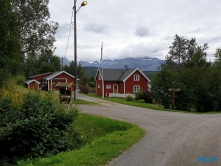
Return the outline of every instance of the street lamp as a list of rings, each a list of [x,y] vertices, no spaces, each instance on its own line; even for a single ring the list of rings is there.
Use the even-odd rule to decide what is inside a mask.
[[[74,12],[74,58],[75,64],[74,62],[75,67],[75,71],[74,75],[75,79],[75,87],[74,96],[74,100],[77,100],[77,89],[78,85],[77,80],[77,32],[76,28],[77,30],[76,25],[76,15],[79,10],[81,7],[86,5],[87,3],[87,1],[83,1],[81,5],[77,11],[76,8],[76,4],[77,0],[74,0],[74,8],[73,6]]]

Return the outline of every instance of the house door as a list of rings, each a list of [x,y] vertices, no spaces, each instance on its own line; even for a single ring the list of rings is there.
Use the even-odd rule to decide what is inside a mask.
[[[114,89],[113,87],[113,93],[118,93],[118,85],[116,84],[113,85]]]

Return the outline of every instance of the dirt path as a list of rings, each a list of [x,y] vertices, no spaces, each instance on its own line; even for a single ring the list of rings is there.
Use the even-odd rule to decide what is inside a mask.
[[[136,124],[143,128],[147,133],[142,139],[128,150],[110,162],[108,166],[177,166],[212,165],[221,165],[221,114],[217,114],[199,115],[183,113],[176,113],[160,111],[123,105],[101,100],[83,96],[78,97],[86,100],[99,102],[101,105],[80,105],[81,112],[92,114],[125,121]],[[202,163],[198,161],[198,156],[216,156],[217,161],[213,163]]]

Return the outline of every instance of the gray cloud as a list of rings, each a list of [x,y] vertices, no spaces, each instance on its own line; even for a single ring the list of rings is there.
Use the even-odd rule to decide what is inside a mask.
[[[124,5],[119,5],[119,1],[113,0],[105,1],[105,3],[100,3],[100,0],[88,0],[88,4],[77,14],[77,35],[79,60],[87,60],[90,56],[90,61],[99,60],[100,58],[100,52],[101,42],[104,42],[104,57],[111,59],[141,56],[152,56],[164,59],[166,54],[167,54],[176,34],[184,37],[188,39],[195,37],[199,45],[202,45],[208,42],[209,48],[207,52],[211,55],[215,53],[216,48],[221,47],[221,23],[217,18],[221,13],[220,7],[221,5],[221,0],[204,0],[199,3],[194,2],[191,0],[181,0],[177,1],[171,0],[164,1],[166,0],[153,1],[141,0],[137,3],[133,1],[123,0]],[[49,1],[49,7],[52,21],[58,22],[61,27],[71,22],[73,1]],[[69,30],[69,26],[63,28],[59,28],[56,37],[57,41],[55,42],[56,50],[56,55],[63,55],[66,49]],[[74,48],[73,39],[73,27],[71,31],[69,46],[68,47],[67,58],[73,59],[73,52]],[[78,1],[77,6],[78,8],[82,2]]]
[[[192,30],[187,33],[196,33],[200,32],[200,28],[196,28]]]
[[[89,24],[85,26],[84,30],[89,32],[98,33],[109,34],[109,29],[110,29],[107,25],[95,24]]]
[[[147,27],[141,26],[143,27],[138,27],[135,32],[135,35],[141,37],[145,37],[150,35],[149,29]]]

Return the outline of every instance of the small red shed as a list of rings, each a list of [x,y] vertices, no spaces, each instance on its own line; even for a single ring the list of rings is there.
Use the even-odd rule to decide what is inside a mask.
[[[39,90],[39,87],[41,83],[35,80],[28,80],[24,83],[26,88],[31,89]]]

